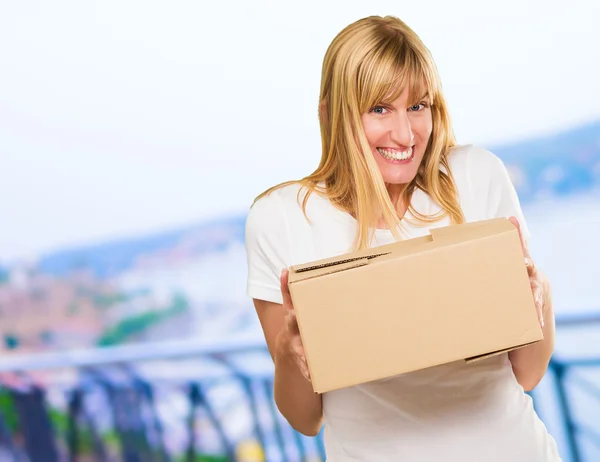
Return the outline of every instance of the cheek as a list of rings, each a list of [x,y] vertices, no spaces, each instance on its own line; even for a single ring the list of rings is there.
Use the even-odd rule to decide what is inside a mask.
[[[412,128],[414,135],[422,140],[428,140],[432,133],[433,125],[432,119],[430,113],[427,117],[423,117],[416,120],[412,123]]]
[[[385,132],[385,130],[379,122],[368,118],[363,118],[363,129],[368,142],[371,147],[377,146],[378,142],[381,138]]]

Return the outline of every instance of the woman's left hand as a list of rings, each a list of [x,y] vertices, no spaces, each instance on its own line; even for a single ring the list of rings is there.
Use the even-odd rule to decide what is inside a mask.
[[[546,279],[538,270],[532,258],[526,241],[523,236],[519,221],[516,217],[510,217],[509,220],[518,230],[524,257],[529,277],[530,284],[541,327],[544,328],[544,310],[549,293],[549,285]]]

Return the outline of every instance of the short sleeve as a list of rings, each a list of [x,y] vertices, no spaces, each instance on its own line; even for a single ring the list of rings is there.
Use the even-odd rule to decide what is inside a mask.
[[[282,298],[280,287],[280,276],[283,269],[289,266],[289,240],[286,219],[279,194],[277,190],[258,200],[251,208],[247,218],[245,230],[245,241],[248,269],[247,288],[246,292],[249,297],[281,304]]]
[[[497,218],[501,217],[508,218],[512,216],[516,217],[520,224],[523,234],[524,240],[529,241],[530,233],[524,215],[516,189],[510,177],[508,169],[502,160],[494,154],[484,149],[477,148],[470,154],[476,158],[471,158],[471,173],[477,180],[473,182],[477,189],[473,192],[483,199],[484,215],[487,218]]]

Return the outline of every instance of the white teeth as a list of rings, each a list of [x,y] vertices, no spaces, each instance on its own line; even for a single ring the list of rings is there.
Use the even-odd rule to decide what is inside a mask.
[[[392,160],[406,160],[411,157],[413,152],[413,148],[412,147],[405,151],[400,151],[380,148],[376,148],[380,154],[387,159]]]

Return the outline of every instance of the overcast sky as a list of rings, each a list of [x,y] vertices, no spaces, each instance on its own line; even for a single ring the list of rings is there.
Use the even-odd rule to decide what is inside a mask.
[[[0,3],[0,261],[60,247],[176,226],[245,211],[255,195],[273,183],[308,174],[317,164],[320,152],[316,112],[321,62],[326,48],[340,28],[361,17],[373,14],[392,14],[401,17],[422,37],[438,64],[460,143],[497,144],[562,129],[600,117],[600,27],[600,2],[594,0],[489,2],[477,0],[377,1],[270,2],[241,0],[228,2],[170,1],[33,2],[22,1]]]

